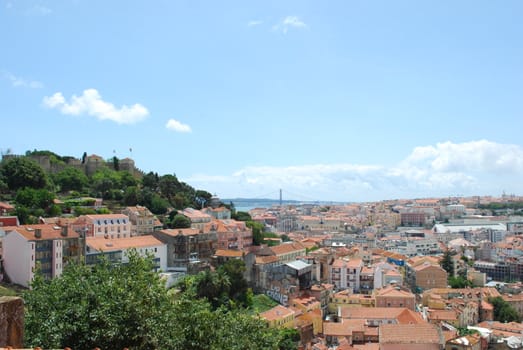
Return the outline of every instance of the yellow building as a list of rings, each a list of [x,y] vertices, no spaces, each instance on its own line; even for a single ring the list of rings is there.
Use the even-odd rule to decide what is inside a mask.
[[[320,301],[313,297],[302,297],[296,298],[290,300],[290,305],[304,314],[300,317],[311,321],[313,325],[313,333],[318,334],[322,332],[323,321]]]
[[[336,313],[339,306],[352,307],[375,307],[375,298],[371,295],[361,294],[357,294],[351,293],[351,291],[347,289],[331,295],[329,303],[328,308],[329,313]]]

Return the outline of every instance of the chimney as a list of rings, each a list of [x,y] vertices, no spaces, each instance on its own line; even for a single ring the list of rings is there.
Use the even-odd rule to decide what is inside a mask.
[[[68,228],[69,227],[65,226],[61,228],[61,234],[63,237],[67,237],[68,235]]]
[[[42,234],[42,233],[40,228],[36,228],[38,229],[35,229],[35,233],[34,234],[35,238],[41,238]]]

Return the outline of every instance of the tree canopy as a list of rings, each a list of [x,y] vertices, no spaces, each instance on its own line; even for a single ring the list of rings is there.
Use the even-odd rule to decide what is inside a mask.
[[[37,276],[31,285],[32,289],[25,292],[24,297],[26,308],[25,328],[26,346],[31,347],[57,348],[90,349],[97,347],[104,349],[120,349],[127,347],[134,349],[206,349],[278,349],[280,342],[287,338],[280,330],[268,327],[266,322],[238,308],[212,308],[205,298],[198,298],[191,289],[176,293],[166,289],[164,283],[152,269],[152,259],[140,257],[136,252],[130,252],[129,263],[115,266],[103,261],[94,267],[72,264],[66,266],[62,275],[49,281]]]
[[[0,176],[7,185],[10,190],[15,192],[21,188],[28,187],[37,189],[41,189],[47,186],[48,182],[47,175],[41,166],[29,158],[23,157],[14,157],[16,158],[11,158],[1,164],[0,169]]]
[[[495,297],[493,298],[489,298],[489,302],[493,305],[494,309],[494,320],[501,322],[520,322],[522,321],[521,317],[515,308],[514,308],[507,302],[501,297]]]
[[[447,271],[449,277],[453,276],[454,274],[454,264],[451,252],[448,249],[443,255],[443,257],[440,263],[441,267],[446,271]]]

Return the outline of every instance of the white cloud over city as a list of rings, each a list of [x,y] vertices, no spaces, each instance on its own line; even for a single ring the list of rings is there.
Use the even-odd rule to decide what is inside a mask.
[[[136,103],[130,106],[124,105],[117,107],[112,103],[103,100],[99,92],[95,89],[87,89],[79,96],[73,95],[68,102],[61,92],[57,92],[51,96],[44,97],[43,102],[44,106],[51,109],[56,109],[65,115],[72,115],[77,116],[82,115],[86,115],[94,117],[99,120],[109,120],[121,124],[133,124],[141,121],[148,117],[149,111],[143,105]]]
[[[174,119],[169,119],[166,125],[166,128],[173,131],[183,133],[190,133],[192,130],[190,126],[179,121]]]
[[[385,166],[377,164],[313,164],[283,167],[267,166],[250,166],[240,169],[229,175],[211,176],[200,174],[185,180],[193,185],[215,191],[222,197],[247,196],[257,196],[267,193],[275,193],[281,188],[294,195],[294,199],[310,200],[359,201],[393,198],[485,194],[500,194],[504,190],[519,193],[523,191],[523,185],[520,180],[523,175],[523,150],[521,146],[497,143],[485,140],[460,143],[446,142],[414,148],[411,153],[405,156],[393,166]],[[479,194],[480,190],[489,192]]]

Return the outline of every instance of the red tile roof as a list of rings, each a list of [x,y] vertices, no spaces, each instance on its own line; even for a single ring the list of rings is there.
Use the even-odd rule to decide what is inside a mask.
[[[243,255],[243,252],[238,250],[225,250],[220,249],[216,250],[215,256],[220,257],[240,257],[240,259]]]
[[[139,236],[124,238],[114,239],[114,240],[97,237],[90,237],[86,238],[86,245],[98,251],[108,251],[121,250],[133,248],[138,248],[155,247],[165,245],[161,241],[154,237],[150,235],[145,235],[143,236]]]
[[[71,230],[67,230],[67,236],[62,236],[62,227],[53,225],[45,224],[37,224],[35,225],[24,225],[11,227],[9,228],[5,227],[3,228],[6,232],[11,231],[15,231],[17,232],[29,241],[44,240],[64,239],[69,238],[78,238],[79,234]],[[37,232],[39,232],[41,236],[37,237]]]
[[[299,251],[304,250],[305,250],[305,248],[301,243],[297,242],[287,242],[279,245],[268,248],[276,255],[281,255]]]
[[[437,328],[431,324],[384,324],[380,326],[380,344],[440,344],[440,337]]]

